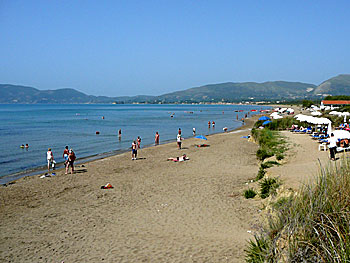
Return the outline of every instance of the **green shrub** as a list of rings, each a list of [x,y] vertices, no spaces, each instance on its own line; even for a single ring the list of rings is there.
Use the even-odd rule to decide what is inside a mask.
[[[273,156],[274,154],[270,151],[268,151],[268,150],[264,148],[259,148],[261,149],[258,149],[256,154],[257,158],[261,161],[265,160],[265,159]]]
[[[252,189],[249,189],[244,191],[244,196],[246,199],[253,198],[258,194]]]
[[[263,178],[266,172],[265,171],[262,167],[260,167],[257,175],[256,180],[257,181]]]
[[[266,198],[271,194],[274,194],[275,192],[275,191],[279,185],[277,182],[278,181],[274,178],[265,178],[259,183],[260,187],[260,194],[261,198],[265,199]]]

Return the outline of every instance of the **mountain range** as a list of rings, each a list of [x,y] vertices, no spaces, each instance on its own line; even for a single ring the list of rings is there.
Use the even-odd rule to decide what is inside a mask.
[[[264,83],[248,82],[236,83],[232,82],[213,84],[202,86],[156,96],[138,95],[140,96],[127,96],[113,97],[88,95],[73,89],[41,90],[31,87],[7,84],[0,84],[0,103],[10,104],[11,103],[32,104],[39,103],[102,103],[187,103],[210,102],[220,102],[265,101],[315,99],[320,99],[328,95],[350,95],[350,74],[342,74],[324,81],[319,85],[298,82],[276,81],[262,82]]]

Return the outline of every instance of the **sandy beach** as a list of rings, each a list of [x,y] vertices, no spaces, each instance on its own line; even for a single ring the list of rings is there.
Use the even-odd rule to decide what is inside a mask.
[[[139,150],[139,160],[132,161],[130,152],[79,165],[75,174],[64,175],[64,170],[57,171],[57,176],[41,179],[37,176],[25,177],[6,187],[0,187],[0,262],[177,262],[244,262],[244,249],[248,240],[260,228],[259,217],[262,202],[260,198],[246,199],[242,196],[243,190],[248,188],[247,182],[255,178],[259,165],[255,155],[258,146],[253,142],[240,137],[250,134],[254,116],[247,124],[234,132],[211,135],[206,142],[211,147],[199,148],[193,146],[201,142],[197,139],[188,139],[183,142],[184,149],[178,150],[175,142]],[[300,183],[311,178],[317,170],[318,157],[326,164],[328,161],[328,152],[319,152],[317,143],[308,136],[283,132],[292,146],[284,165],[269,169],[269,174],[280,177],[289,187],[297,188]],[[190,160],[185,162],[168,162],[166,158],[179,156],[186,153]],[[114,189],[100,189],[107,183],[112,183]]]

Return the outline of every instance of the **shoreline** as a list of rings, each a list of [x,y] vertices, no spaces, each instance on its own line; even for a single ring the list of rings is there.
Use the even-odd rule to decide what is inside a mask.
[[[28,170],[6,175],[0,177],[0,186],[5,186],[14,182],[22,178],[39,175],[43,173],[47,173],[47,165],[43,165],[41,166],[35,167]],[[101,154],[96,154],[80,158],[75,162],[75,165],[84,164],[90,162],[107,158],[123,154],[129,151],[129,147],[125,149],[120,149],[109,152],[99,153]],[[245,125],[240,121],[236,121],[240,123],[240,126],[234,129],[226,131],[228,133],[239,130],[243,127],[246,126],[250,119],[254,118],[256,116],[261,116],[261,112],[245,119]],[[145,145],[142,149],[145,149],[171,143],[177,140],[175,139],[168,139],[170,140],[165,140],[158,145],[150,144]],[[63,160],[62,162],[57,162],[55,170],[50,170],[50,174],[51,173],[65,169]],[[226,133],[222,131],[214,132],[210,134],[205,134],[206,137],[222,133]],[[183,139],[187,140],[195,137],[194,136],[185,138]]]
[[[129,152],[85,163],[83,167],[77,167],[75,174],[64,175],[63,170],[56,170],[56,176],[41,179],[37,176],[23,177],[7,187],[0,187],[0,199],[3,203],[0,207],[0,259],[6,262],[62,262],[98,262],[102,260],[106,262],[162,262],[166,261],[179,262],[203,261],[223,262],[242,262],[246,240],[253,236],[250,231],[257,229],[257,218],[250,215],[257,214],[260,202],[256,200],[246,200],[242,194],[247,182],[256,176],[258,168],[255,153],[258,145],[241,137],[250,133],[250,129],[258,115],[246,120],[246,125],[229,132],[209,135],[207,143],[211,147],[199,148],[193,146],[201,142],[197,139],[191,138],[183,140],[183,149],[178,150],[175,142],[142,149],[138,160],[132,161]],[[186,153],[190,160],[185,162],[168,162],[166,158],[179,156]],[[111,183],[114,189],[100,189],[107,183]]]

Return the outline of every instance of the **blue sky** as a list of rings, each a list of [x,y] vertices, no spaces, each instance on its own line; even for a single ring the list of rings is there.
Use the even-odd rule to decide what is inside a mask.
[[[74,88],[88,94],[114,96],[145,94],[156,95],[212,83],[253,81],[260,82],[275,80],[297,81],[318,84],[329,78],[342,73],[350,73],[350,1],[267,1],[179,1],[47,1],[34,1],[0,0],[0,83],[21,84],[43,89]]]

